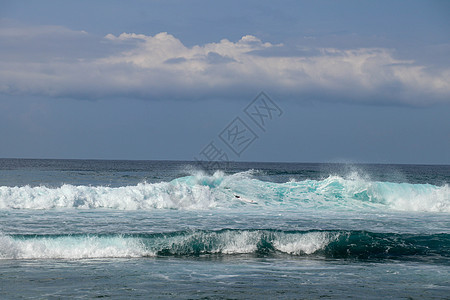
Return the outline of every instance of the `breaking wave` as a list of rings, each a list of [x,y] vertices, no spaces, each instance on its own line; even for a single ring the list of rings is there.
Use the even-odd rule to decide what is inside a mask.
[[[449,261],[450,255],[450,234],[415,235],[384,233],[375,233],[363,231],[288,231],[266,230],[235,230],[225,229],[216,231],[190,231],[149,234],[119,235],[0,235],[0,259],[79,259],[102,258],[119,258],[167,256],[234,255],[238,254],[267,255],[316,256],[331,258],[379,259],[409,259],[413,258],[438,259]]]
[[[359,178],[346,178],[339,176],[330,176],[322,180],[309,180],[278,183],[258,180],[252,176],[252,171],[227,175],[219,171],[211,176],[200,174],[178,178],[169,182],[151,183],[141,183],[131,186],[114,187],[102,186],[77,186],[66,184],[56,188],[43,186],[0,187],[0,209],[37,209],[70,208],[86,209],[105,208],[128,210],[174,209],[197,209],[230,208],[249,206],[260,209],[277,207],[294,208],[313,208],[317,209],[338,208],[354,210],[367,208],[376,209],[387,209],[405,211],[438,212],[450,212],[450,189],[448,185],[438,186],[427,184],[415,184],[371,181]]]

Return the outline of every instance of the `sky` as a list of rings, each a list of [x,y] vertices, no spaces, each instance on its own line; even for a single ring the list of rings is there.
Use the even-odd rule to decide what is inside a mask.
[[[101,1],[0,1],[0,158],[19,158],[185,160],[217,158],[219,153],[229,160],[243,161],[381,163],[450,164],[450,2],[446,1]]]

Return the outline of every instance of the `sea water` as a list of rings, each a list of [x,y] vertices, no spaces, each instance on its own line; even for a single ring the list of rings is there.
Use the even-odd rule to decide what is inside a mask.
[[[203,169],[194,162],[143,161],[49,160],[25,160],[1,159],[0,164],[0,298],[83,298],[102,297],[125,298],[222,298],[231,299],[264,298],[306,299],[315,298],[448,298],[450,294],[450,166],[263,163],[231,163],[215,169]]]

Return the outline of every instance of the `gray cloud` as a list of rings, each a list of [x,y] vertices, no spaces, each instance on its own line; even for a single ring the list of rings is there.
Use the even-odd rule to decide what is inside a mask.
[[[175,58],[170,58],[164,61],[164,63],[169,64],[177,64],[185,62],[187,60],[183,57],[177,57]]]
[[[236,62],[236,60],[232,58],[227,56],[223,56],[215,52],[210,52],[206,55],[206,59],[209,64],[223,64],[225,63]]]
[[[450,68],[432,69],[411,59],[399,59],[393,50],[381,48],[340,49],[336,48],[307,48],[297,47],[293,52],[282,44],[276,45],[262,41],[256,37],[248,35],[235,42],[224,39],[219,42],[188,47],[175,37],[167,33],[160,33],[154,36],[130,33],[97,37],[82,31],[74,31],[58,26],[44,26],[29,28],[5,27],[0,30],[0,93],[15,95],[35,95],[55,97],[68,97],[88,99],[116,96],[136,97],[150,99],[174,98],[179,99],[229,97],[252,94],[261,89],[293,99],[324,99],[328,101],[344,101],[362,103],[425,105],[450,101]]]

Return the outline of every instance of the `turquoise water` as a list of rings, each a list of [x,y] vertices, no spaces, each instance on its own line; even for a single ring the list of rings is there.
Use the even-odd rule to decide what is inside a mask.
[[[192,162],[140,161],[26,160],[0,160],[0,298],[116,297],[193,298],[312,298],[327,297],[380,298],[446,298],[449,293],[450,263],[450,166],[236,163],[217,170],[201,170]]]

